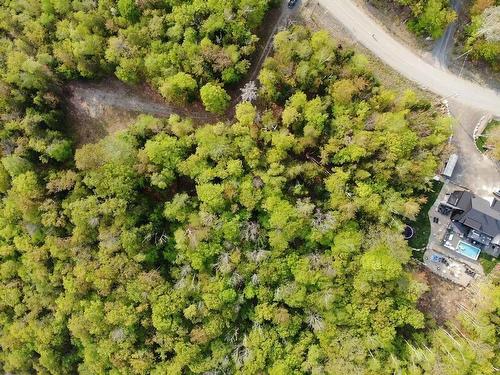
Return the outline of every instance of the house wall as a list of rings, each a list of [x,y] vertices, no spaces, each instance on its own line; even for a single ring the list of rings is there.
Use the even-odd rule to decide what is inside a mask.
[[[500,255],[500,247],[498,246],[494,246],[491,245],[487,246],[482,250],[486,253],[496,258],[497,257]]]

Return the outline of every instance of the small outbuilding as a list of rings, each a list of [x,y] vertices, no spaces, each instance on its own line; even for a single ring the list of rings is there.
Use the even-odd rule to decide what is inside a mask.
[[[455,154],[451,154],[442,173],[441,173],[443,176],[447,178],[451,178],[454,170],[458,161],[458,155],[454,153]]]

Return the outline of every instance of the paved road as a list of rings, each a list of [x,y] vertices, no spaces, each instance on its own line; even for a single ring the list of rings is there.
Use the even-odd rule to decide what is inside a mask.
[[[475,127],[485,114],[481,112],[472,110],[455,101],[450,101],[450,110],[457,120],[454,126],[454,131],[453,142],[456,147],[456,152],[460,156],[451,181],[468,188],[476,194],[488,200],[493,198],[492,192],[500,189],[500,173],[498,168],[494,162],[476,149],[472,136]]]
[[[317,0],[320,4],[328,11],[361,43],[387,64],[400,73],[425,88],[443,97],[452,97],[457,101],[479,110],[491,113],[496,117],[500,117],[500,95],[498,91],[483,87],[469,81],[459,78],[451,73],[440,69],[427,62],[421,57],[399,42],[387,32],[372,18],[355,4],[354,0]]]

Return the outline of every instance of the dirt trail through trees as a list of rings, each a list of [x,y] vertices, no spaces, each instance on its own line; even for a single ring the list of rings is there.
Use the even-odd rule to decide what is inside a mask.
[[[107,135],[126,128],[141,114],[148,114],[160,117],[167,117],[174,113],[191,118],[201,124],[220,120],[217,116],[206,112],[200,103],[194,103],[188,107],[180,107],[167,103],[147,85],[131,86],[124,83],[113,77],[109,77],[100,81],[73,81],[66,86],[66,110],[68,129],[78,146],[88,143],[95,142]]]
[[[465,8],[464,0],[453,0],[452,5],[454,9],[457,13],[457,19],[448,26],[445,31],[442,37],[436,41],[435,45],[432,51],[432,56],[437,66],[443,69],[447,69],[449,62],[450,54],[453,47],[455,38],[455,34],[459,26],[460,20],[463,16]]]
[[[107,78],[99,82],[79,81],[71,82],[68,86],[69,101],[74,105],[81,107],[92,118],[98,118],[105,109],[106,106],[131,112],[150,114],[164,117],[176,113],[187,116],[193,119],[201,121],[211,121],[215,116],[205,111],[201,105],[191,105],[187,108],[173,105],[162,100],[151,88],[146,85],[134,86],[127,85],[115,78]]]
[[[232,97],[231,106],[226,112],[226,117],[217,116],[206,111],[199,102],[191,103],[187,106],[177,106],[166,102],[162,97],[146,84],[135,86],[125,84],[114,77],[109,77],[100,81],[71,81],[66,88],[66,101],[69,130],[78,145],[97,141],[104,136],[126,128],[133,122],[139,114],[148,114],[161,117],[167,117],[174,113],[189,118],[200,124],[219,121],[234,115],[234,108],[240,100],[240,89],[247,83],[257,79],[258,74],[266,58],[272,50],[272,41],[275,34],[287,25],[289,20],[298,10],[300,6],[299,1],[293,9],[288,8],[287,2],[283,1],[279,7],[270,11],[267,22],[262,25],[258,32],[261,41],[256,54],[252,60],[252,66],[246,79],[242,80],[238,86],[229,91]]]

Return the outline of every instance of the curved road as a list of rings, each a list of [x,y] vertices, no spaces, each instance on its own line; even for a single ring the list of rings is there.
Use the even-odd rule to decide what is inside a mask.
[[[452,98],[456,101],[477,109],[491,113],[496,117],[500,117],[500,93],[496,91],[460,78],[447,71],[442,70],[432,65],[395,39],[387,32],[372,18],[355,4],[354,0],[317,0],[321,5],[335,18],[361,43],[387,64],[400,73],[425,88],[445,98]]]

